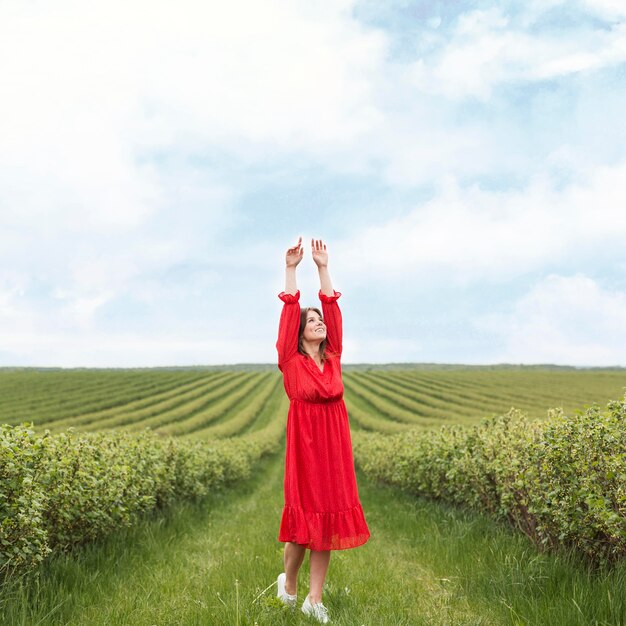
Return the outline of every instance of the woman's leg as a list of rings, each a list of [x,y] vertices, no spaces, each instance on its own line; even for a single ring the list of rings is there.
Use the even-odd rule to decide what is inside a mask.
[[[297,576],[306,552],[306,547],[292,542],[286,542],[284,550],[284,566],[286,575],[285,588],[286,593],[294,596],[297,592]]]
[[[321,602],[322,598],[322,591],[331,556],[330,550],[324,551],[318,551],[310,550],[310,590],[308,596],[311,604],[315,604]]]

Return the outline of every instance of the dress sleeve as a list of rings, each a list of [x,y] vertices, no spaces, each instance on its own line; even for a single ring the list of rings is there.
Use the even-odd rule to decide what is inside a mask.
[[[276,345],[278,353],[278,365],[281,370],[282,365],[296,354],[298,350],[298,337],[300,321],[300,309],[299,302],[300,292],[299,290],[294,294],[288,294],[282,291],[278,296],[284,303],[280,319],[279,326],[278,339]]]
[[[342,316],[337,301],[342,293],[335,291],[331,297],[323,294],[320,289],[319,295],[322,305],[323,318],[327,328],[327,350],[331,353],[341,356],[342,350]]]

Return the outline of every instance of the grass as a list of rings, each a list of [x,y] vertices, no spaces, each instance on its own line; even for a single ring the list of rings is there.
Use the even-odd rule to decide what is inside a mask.
[[[300,625],[316,623],[280,605],[275,597],[275,578],[282,569],[282,545],[276,539],[282,506],[283,456],[277,455],[262,462],[254,479],[230,491],[216,493],[199,503],[180,505],[67,556],[54,557],[35,574],[5,584],[0,602],[0,622],[13,625],[213,625]],[[363,547],[333,553],[324,596],[333,624],[385,626],[419,625],[616,626],[626,623],[626,602],[621,592],[626,584],[626,566],[594,572],[569,557],[541,554],[522,536],[482,516],[414,498],[392,488],[376,486],[359,474],[360,495],[373,538]],[[307,593],[308,558],[302,569],[298,588],[299,606]]]

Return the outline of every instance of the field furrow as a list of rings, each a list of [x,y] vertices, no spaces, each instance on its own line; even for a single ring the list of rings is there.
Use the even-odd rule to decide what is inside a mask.
[[[413,426],[406,424],[395,421],[383,416],[379,413],[374,412],[373,408],[349,389],[345,389],[344,396],[352,430],[362,430],[378,432],[390,434],[401,432]]]
[[[266,407],[282,386],[280,378],[276,375],[272,375],[256,389],[255,393],[250,395],[247,399],[247,403],[239,407],[234,415],[230,418],[204,428],[192,432],[194,438],[217,438],[232,437],[239,434],[253,423],[257,417]]]
[[[388,401],[416,414],[445,421],[458,416],[473,416],[471,410],[458,406],[462,410],[453,411],[453,404],[449,403],[443,408],[437,405],[427,396],[415,394],[411,397],[405,390],[400,390],[392,384],[390,384],[373,376],[361,375],[357,377],[358,382],[362,387]]]
[[[130,423],[137,422],[143,419],[164,414],[169,410],[178,407],[184,403],[203,397],[214,390],[221,388],[231,380],[236,380],[244,374],[231,372],[221,372],[196,381],[170,389],[162,393],[156,393],[151,396],[101,411],[86,414],[55,422],[48,427],[55,430],[59,430],[72,426],[82,430],[99,430],[118,427]]]
[[[128,380],[124,380],[124,372],[119,372],[117,377],[106,376],[103,385],[82,386],[74,384],[69,388],[65,385],[59,385],[50,389],[47,385],[40,389],[36,386],[28,393],[24,392],[27,399],[14,405],[11,412],[0,410],[0,415],[4,421],[15,423],[23,421],[31,421],[43,426],[78,415],[114,407],[129,401],[151,396],[155,392],[162,392],[193,380],[189,377],[167,373],[163,376],[151,376],[144,374],[141,379],[131,376]],[[71,374],[67,374],[71,380]]]
[[[161,424],[156,430],[162,435],[178,436],[202,430],[210,424],[216,423],[220,420],[225,420],[249,402],[254,402],[254,395],[265,381],[270,377],[271,373],[255,373],[243,383],[238,384],[236,390],[232,390],[201,410],[173,422],[169,421]]]

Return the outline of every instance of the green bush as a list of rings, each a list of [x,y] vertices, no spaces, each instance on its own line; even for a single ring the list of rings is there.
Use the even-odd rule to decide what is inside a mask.
[[[47,542],[47,535],[43,527],[43,518],[46,507],[45,491],[38,479],[44,451],[44,439],[34,435],[33,431],[23,426],[0,428],[0,569],[15,568],[39,562],[50,552]]]
[[[147,431],[139,435],[121,432],[78,434],[71,430],[57,435],[36,435],[27,425],[0,427],[0,571],[5,573],[35,565],[52,552],[62,551],[98,538],[120,527],[131,525],[142,512],[166,506],[176,500],[200,498],[219,486],[249,477],[255,462],[264,454],[275,451],[280,441],[275,427],[236,439],[205,442],[163,438]]]
[[[626,399],[609,403],[606,412],[595,406],[572,417],[565,417],[560,410],[553,410],[546,422],[529,422],[522,414],[513,410],[504,416],[488,419],[473,427],[448,426],[435,431],[414,431],[390,436],[358,433],[354,436],[356,462],[370,477],[402,488],[417,495],[439,499],[485,512],[499,519],[507,520],[541,545],[552,547],[569,546],[596,562],[615,560],[626,555]]]
[[[542,436],[533,445],[531,463],[527,464],[520,476],[520,498],[526,509],[518,507],[519,524],[524,528],[524,517],[532,519],[527,532],[543,543],[553,545],[564,543],[573,546],[593,560],[614,560],[626,555],[626,397],[622,402],[610,402],[605,412],[594,406],[582,414],[569,418],[559,415],[542,429]]]

